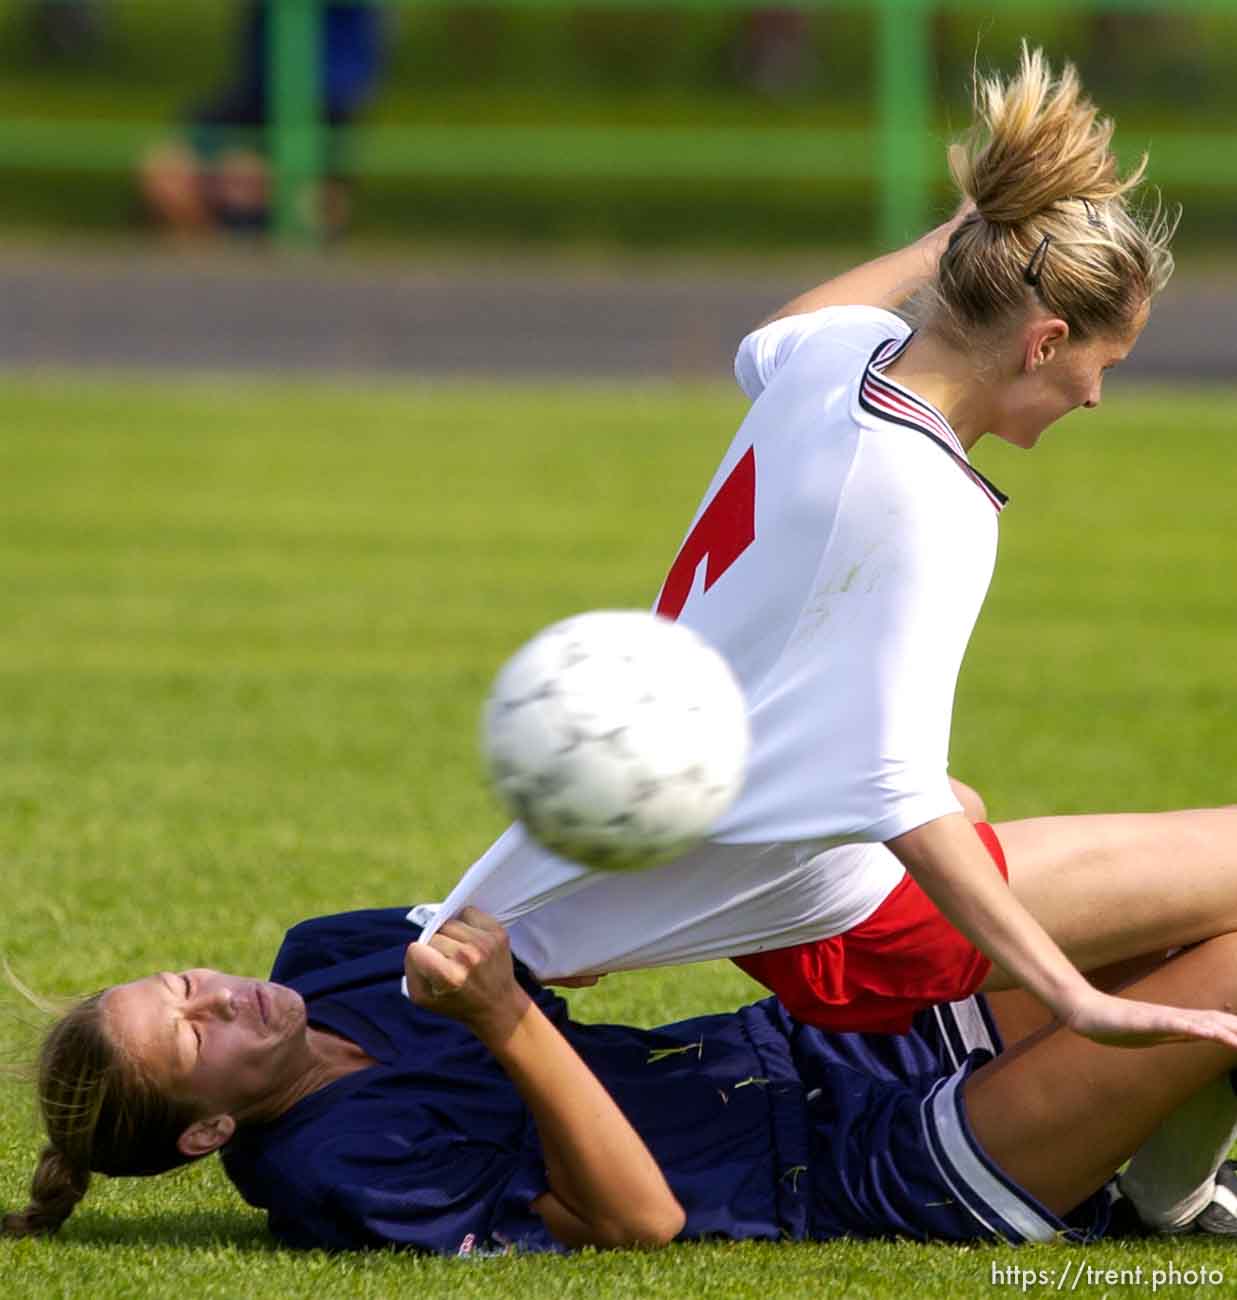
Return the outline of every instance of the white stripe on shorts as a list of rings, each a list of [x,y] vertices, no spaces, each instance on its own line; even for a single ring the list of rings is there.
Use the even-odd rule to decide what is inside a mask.
[[[981,1205],[989,1208],[1029,1242],[1053,1243],[1060,1239],[1061,1225],[1039,1213],[1028,1201],[1014,1191],[1012,1182],[1003,1181],[979,1156],[959,1116],[957,1091],[966,1076],[962,1070],[947,1079],[926,1102],[924,1120],[932,1126],[955,1177],[947,1179],[952,1183],[961,1182]],[[985,1220],[968,1203],[967,1207],[987,1227]]]
[[[948,1004],[943,1010],[952,1017],[960,1035],[966,1052],[982,1049],[996,1056],[999,1052],[998,1045],[994,1042],[976,996],[972,996],[962,1001]]]
[[[1000,1053],[1000,1045],[995,1041],[979,1001],[979,994],[969,998],[955,1003],[937,1004],[932,1009],[944,1051],[948,1057],[948,1064],[957,1070],[969,1053],[980,1048],[995,1056]]]

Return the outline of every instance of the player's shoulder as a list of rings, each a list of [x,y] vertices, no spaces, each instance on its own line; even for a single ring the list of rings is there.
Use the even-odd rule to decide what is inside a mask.
[[[412,942],[420,935],[420,928],[408,920],[408,911],[406,907],[364,909],[311,918],[292,927],[286,934],[272,968],[272,979],[286,980],[395,946]]]
[[[979,526],[986,533],[1006,503],[1007,497],[971,463],[949,424],[936,412],[931,422],[915,414],[908,400],[899,396],[892,410],[866,402],[867,384],[853,407],[860,433],[860,452],[852,470],[855,487],[865,481],[878,484],[885,508],[895,510],[904,522],[917,515],[933,519],[942,529],[968,532]]]
[[[747,337],[753,339],[791,336],[803,339],[822,334],[829,334],[842,344],[848,343],[861,350],[870,343],[869,351],[881,341],[892,337],[903,338],[911,332],[911,327],[901,315],[884,308],[871,305],[851,304],[825,306],[815,310],[776,317],[753,330]]]
[[[780,317],[760,326],[741,341],[735,360],[736,378],[744,392],[754,400],[768,385],[776,374],[797,354],[810,348],[814,366],[828,365],[830,357],[840,370],[848,374],[862,367],[877,347],[890,338],[902,339],[910,333],[910,327],[900,316],[878,307],[857,305],[823,307],[815,311]]]

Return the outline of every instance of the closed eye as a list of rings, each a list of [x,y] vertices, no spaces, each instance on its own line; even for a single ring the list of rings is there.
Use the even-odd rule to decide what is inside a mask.
[[[198,1052],[200,1055],[202,1044],[202,1035],[200,1030],[196,1023],[190,1023],[193,1030],[197,1044]],[[192,986],[191,981],[188,975],[182,975],[181,977],[184,982],[186,999],[192,995]]]

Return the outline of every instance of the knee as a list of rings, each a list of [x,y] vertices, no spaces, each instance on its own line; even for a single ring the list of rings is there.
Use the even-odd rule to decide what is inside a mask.
[[[1229,931],[1201,941],[1197,944],[1169,950],[1164,957],[1169,960],[1196,949],[1206,951],[1215,955],[1231,967],[1237,968],[1237,932]]]
[[[971,822],[988,821],[986,805],[981,796],[971,786],[950,777],[950,783],[955,796],[961,804],[965,815]]]

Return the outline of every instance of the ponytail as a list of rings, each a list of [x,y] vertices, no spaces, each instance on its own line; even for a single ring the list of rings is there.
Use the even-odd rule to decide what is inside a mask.
[[[91,1179],[91,1172],[73,1166],[66,1157],[52,1145],[46,1145],[42,1151],[32,1180],[30,1202],[24,1211],[6,1214],[2,1219],[3,1233],[13,1236],[49,1235],[56,1232],[86,1193]]]
[[[21,1236],[54,1234],[71,1215],[89,1187],[92,1171],[115,1176],[155,1175],[188,1162],[177,1146],[177,1139],[198,1115],[192,1104],[168,1096],[140,1074],[114,1043],[104,1023],[103,1000],[106,990],[80,1001],[51,1026],[43,1042],[38,1059],[38,1102],[49,1140],[41,1153],[32,1181],[29,1203],[24,1211],[6,1214],[0,1222],[6,1235]]]
[[[1120,335],[1128,331],[1142,306],[1165,286],[1174,266],[1168,246],[1176,225],[1156,206],[1145,221],[1130,207],[1130,196],[1146,172],[1146,155],[1129,175],[1121,177],[1111,146],[1113,126],[1084,95],[1074,68],[1067,64],[1056,78],[1040,50],[1030,50],[1024,42],[1019,71],[1010,79],[975,77],[975,123],[967,136],[949,149],[949,165],[956,184],[974,208],[955,231],[939,264],[929,325],[962,342],[1036,304],[1068,322],[1076,340],[1098,333]]]

